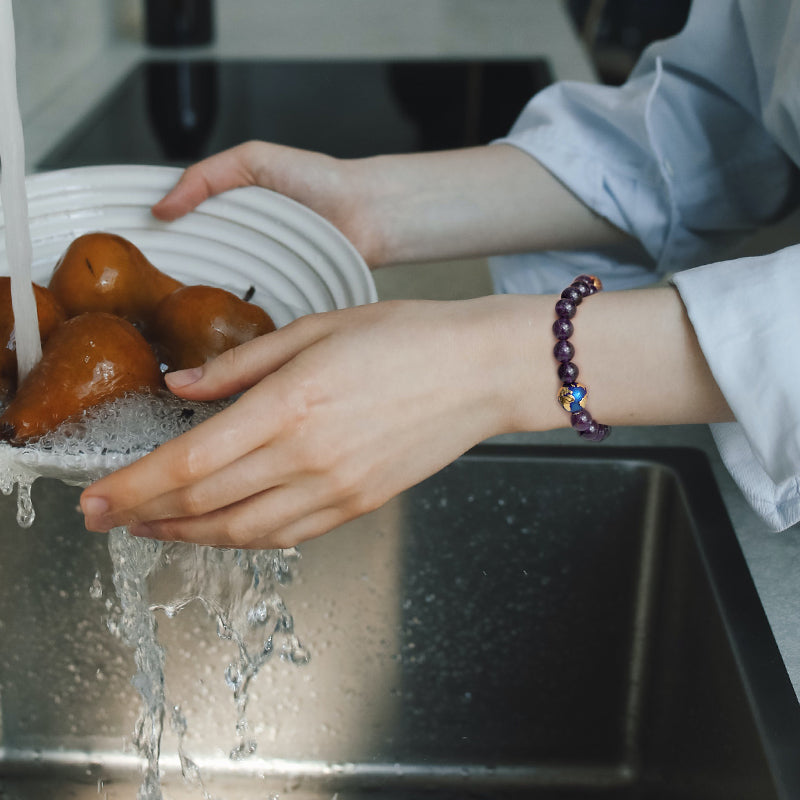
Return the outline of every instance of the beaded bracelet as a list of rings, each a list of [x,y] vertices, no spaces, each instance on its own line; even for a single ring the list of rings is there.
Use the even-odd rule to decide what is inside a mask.
[[[557,397],[560,404],[571,413],[571,424],[581,437],[589,441],[603,441],[611,432],[611,427],[596,422],[584,407],[588,391],[585,386],[576,382],[579,370],[573,359],[575,352],[574,346],[568,341],[574,330],[571,320],[576,314],[577,308],[584,298],[596,293],[602,289],[602,283],[597,277],[589,275],[580,275],[564,290],[555,306],[555,310],[557,318],[553,325],[553,331],[557,340],[554,350],[554,356],[559,363],[558,374],[562,384]]]

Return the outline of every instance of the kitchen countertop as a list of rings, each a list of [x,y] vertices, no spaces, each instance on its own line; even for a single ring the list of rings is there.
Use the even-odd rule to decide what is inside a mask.
[[[592,81],[593,71],[565,19],[560,1],[536,0],[537,23],[511,40],[497,38],[481,19],[437,37],[434,22],[427,28],[435,33],[403,39],[396,32],[390,36],[380,18],[368,22],[375,29],[355,48],[341,30],[317,40],[299,21],[285,30],[305,30],[301,38],[275,34],[269,41],[251,32],[237,37],[220,30],[220,43],[195,52],[204,56],[228,58],[280,57],[391,56],[425,57],[543,55],[551,60],[556,77]],[[800,630],[796,622],[800,608],[800,589],[796,583],[800,568],[800,525],[780,534],[770,532],[747,504],[721,462],[708,429],[704,426],[616,429],[612,441],[615,445],[689,447],[701,449],[708,457],[796,692],[800,695]],[[90,67],[71,77],[60,92],[24,114],[27,161],[30,169],[71,129],[144,57],[156,52],[160,58],[179,55],[166,50],[151,51],[134,41],[119,41],[99,55]],[[456,299],[490,293],[491,287],[485,260],[391,267],[375,274],[380,299],[411,298]],[[542,434],[523,434],[501,437],[499,441],[530,444],[576,444],[576,439],[569,430]]]

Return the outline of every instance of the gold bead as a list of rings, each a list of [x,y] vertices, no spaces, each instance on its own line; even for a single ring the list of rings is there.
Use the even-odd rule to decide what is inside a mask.
[[[574,383],[572,384],[566,384],[561,387],[558,393],[558,400],[564,409],[573,413],[585,407],[587,391],[586,387],[581,384]]]

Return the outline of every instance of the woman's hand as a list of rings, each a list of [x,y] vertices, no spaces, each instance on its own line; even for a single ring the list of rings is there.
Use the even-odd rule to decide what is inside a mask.
[[[224,546],[269,548],[288,547],[320,534],[373,509],[442,468],[479,441],[502,432],[545,430],[569,425],[569,417],[555,400],[559,385],[552,353],[553,296],[503,296],[464,301],[380,303],[306,317],[228,352],[203,367],[167,376],[170,389],[186,399],[205,401],[243,393],[230,407],[131,465],[89,486],[80,500],[90,530],[131,524],[133,534]],[[679,424],[731,420],[731,413],[705,361],[677,292],[671,288],[602,293],[583,304],[572,340],[580,357],[581,374],[591,391],[590,409],[596,418],[610,425]]]
[[[260,186],[283,194],[307,206],[334,224],[354,245],[370,266],[382,263],[381,244],[377,239],[379,229],[370,218],[370,205],[364,202],[365,189],[359,185],[360,177],[357,166],[360,162],[337,159],[323,154],[270,143],[251,141],[214,155],[187,168],[174,188],[151,209],[154,216],[165,221],[171,221],[191,211],[206,199],[234,188],[249,186]]]
[[[99,531],[126,524],[134,535],[234,547],[287,548],[378,507],[404,489],[434,473],[484,438],[517,427],[516,407],[541,392],[514,367],[519,348],[509,345],[504,308],[515,305],[515,298],[501,297],[448,303],[418,302],[382,303],[306,317],[226,353],[204,367],[168,376],[169,388],[186,399],[209,400],[244,392],[230,407],[128,467],[97,482],[81,495],[87,528]]]

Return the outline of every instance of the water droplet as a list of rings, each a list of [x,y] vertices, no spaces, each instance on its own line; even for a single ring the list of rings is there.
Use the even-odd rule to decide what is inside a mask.
[[[100,572],[97,571],[89,588],[89,594],[91,598],[97,600],[102,598],[103,594],[103,590]]]
[[[241,672],[236,664],[230,663],[224,672],[224,677],[227,684],[233,691],[238,691],[242,684],[243,677]]]
[[[24,529],[29,528],[33,523],[35,519],[35,512],[31,497],[31,489],[33,481],[18,482],[17,507],[17,514],[16,519],[19,526]]]
[[[231,751],[229,755],[230,759],[236,761],[240,761],[253,755],[257,749],[257,743],[251,739],[242,742]]]

